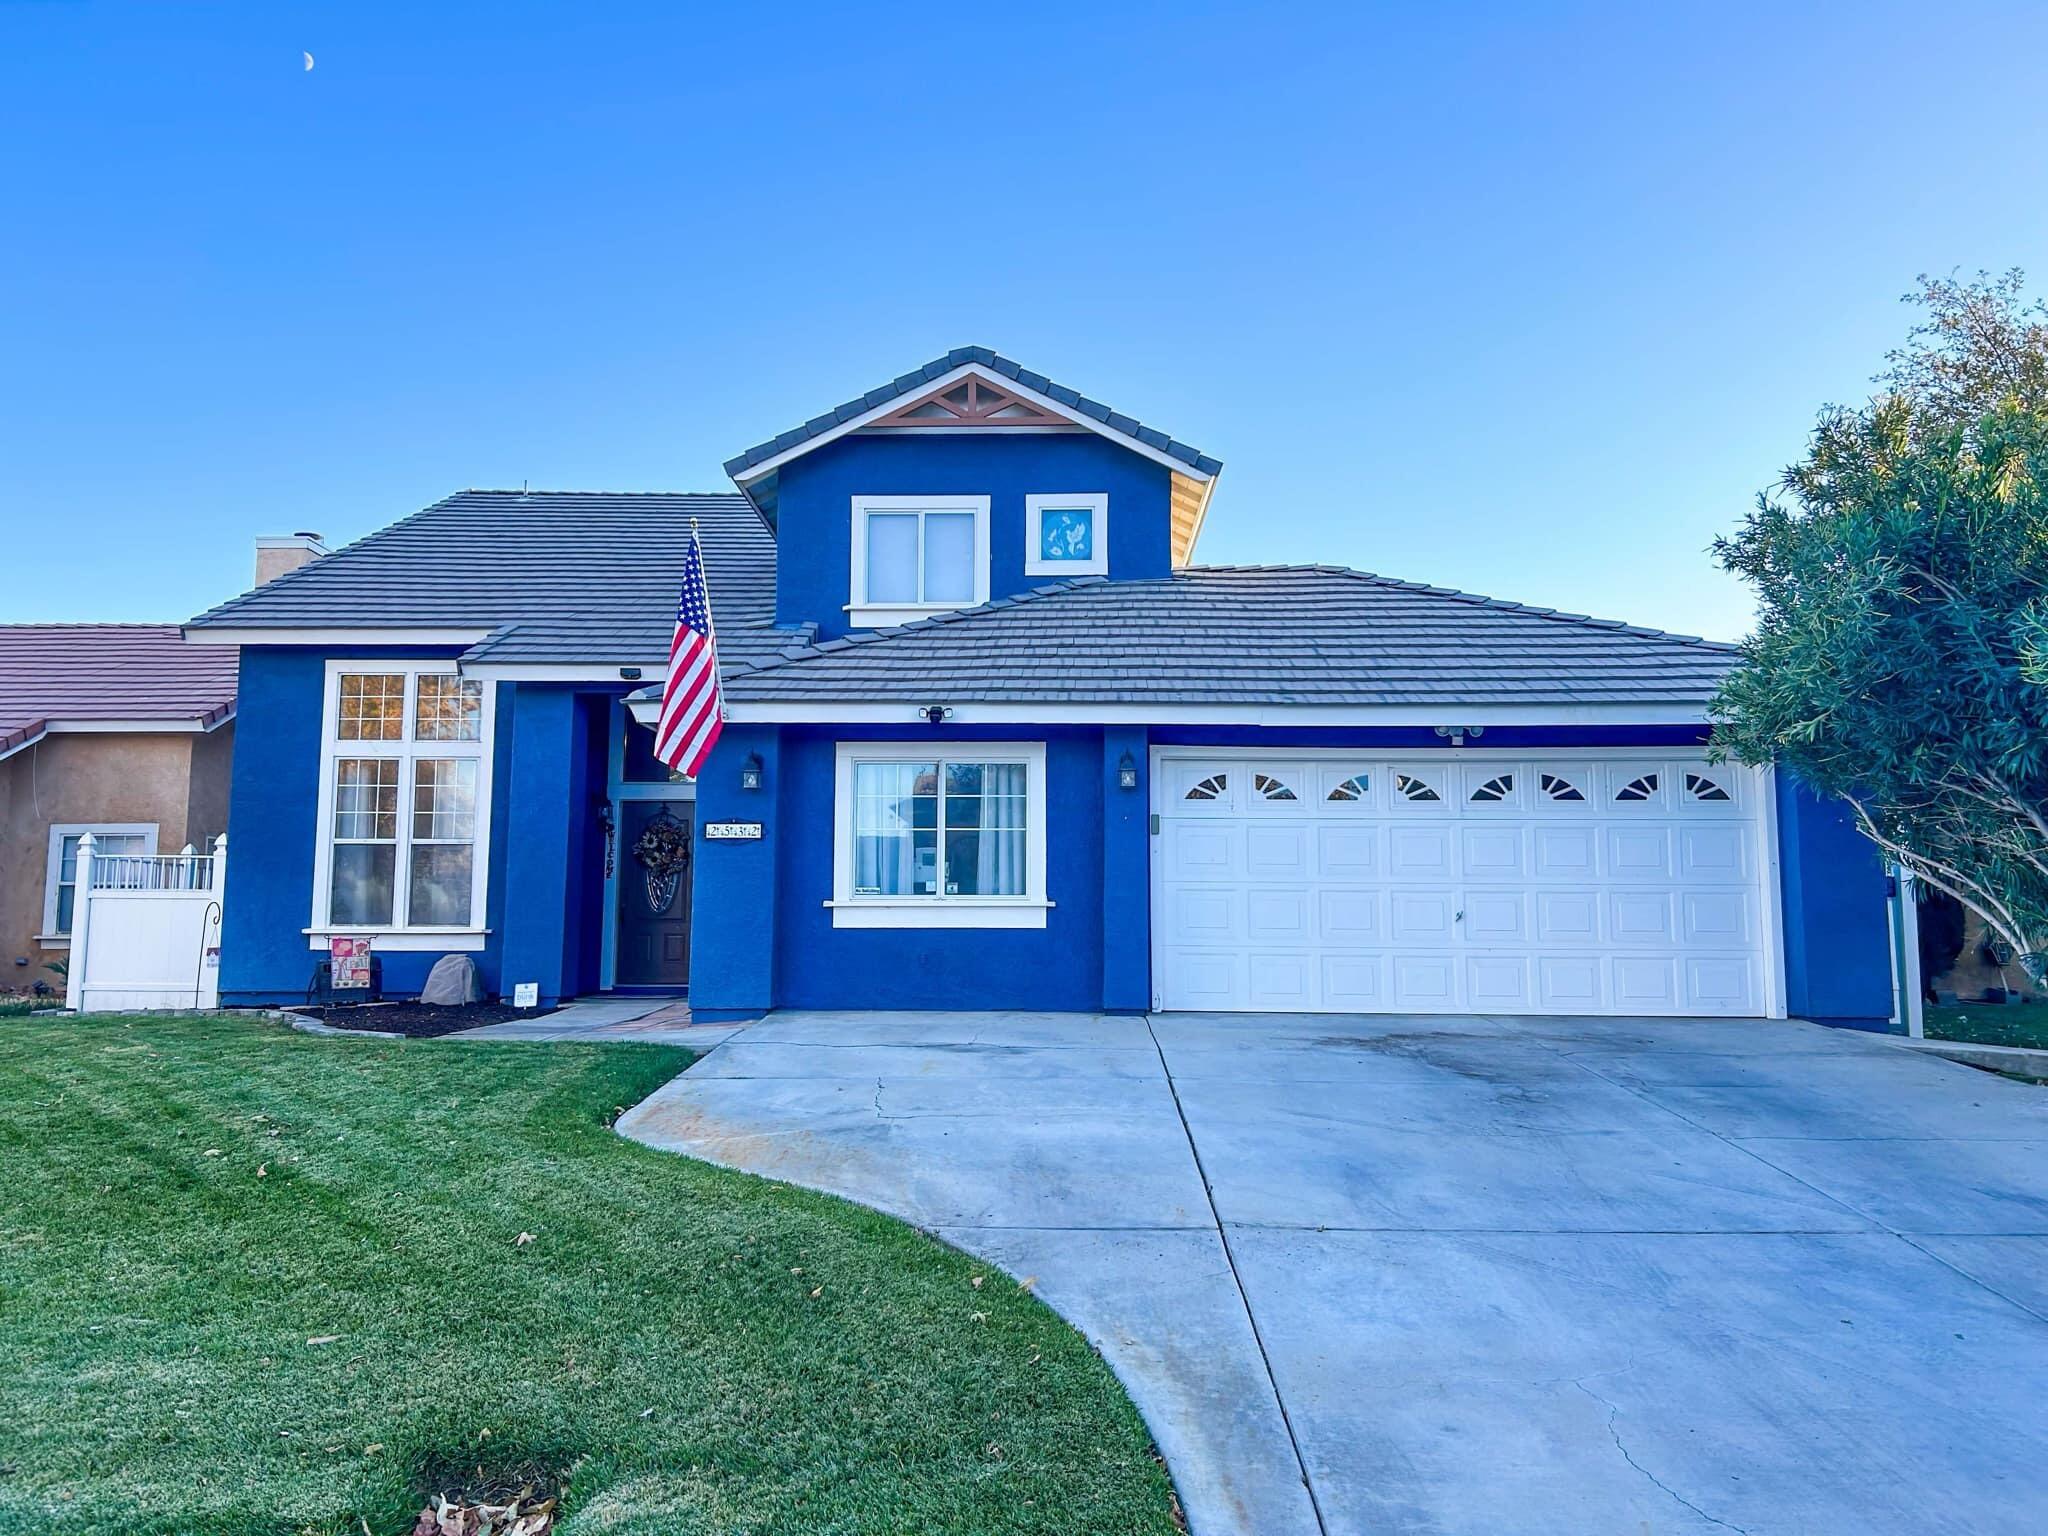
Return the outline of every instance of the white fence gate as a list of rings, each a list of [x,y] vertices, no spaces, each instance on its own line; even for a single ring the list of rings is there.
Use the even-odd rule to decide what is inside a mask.
[[[95,1012],[159,1009],[211,1008],[217,1006],[227,839],[219,836],[210,854],[196,853],[191,846],[173,855],[98,855],[89,834],[79,839],[75,901],[65,1001],[68,1009]]]

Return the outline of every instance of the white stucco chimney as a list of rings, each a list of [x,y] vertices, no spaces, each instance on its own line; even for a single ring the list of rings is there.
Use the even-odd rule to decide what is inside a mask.
[[[319,532],[299,531],[291,534],[258,536],[255,542],[255,585],[259,587],[328,553]]]

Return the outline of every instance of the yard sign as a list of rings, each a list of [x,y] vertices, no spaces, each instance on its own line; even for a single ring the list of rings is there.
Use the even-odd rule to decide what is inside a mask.
[[[371,939],[367,937],[349,937],[335,936],[330,938],[331,986],[335,988],[368,988],[371,983]]]

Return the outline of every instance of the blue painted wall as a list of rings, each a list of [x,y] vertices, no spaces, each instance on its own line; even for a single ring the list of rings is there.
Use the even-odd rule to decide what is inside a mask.
[[[1842,802],[1818,799],[1788,771],[1777,773],[1779,832],[1788,1012],[1795,1017],[1874,1028],[1889,1028],[1893,1008],[1888,880],[1878,850],[1856,830],[1851,813]]]
[[[1151,781],[1147,732],[1142,726],[1114,726],[1103,730],[1098,780],[1102,804],[1102,854],[1103,910],[1101,1008],[1111,1012],[1141,1012],[1150,1008],[1150,844],[1149,828]],[[1138,785],[1133,791],[1121,788],[1118,772],[1127,758],[1137,771]]]
[[[311,918],[325,664],[330,656],[373,660],[416,659],[426,653],[363,648],[329,652],[290,647],[246,647],[239,660],[237,736],[232,764],[228,891],[223,917],[222,1002],[233,1006],[302,1001],[322,955],[310,949],[304,930]],[[510,688],[499,687],[494,748],[492,845],[503,849],[508,795]],[[497,987],[498,936],[503,932],[503,866],[494,858],[486,900],[487,925],[493,930],[484,950],[473,954],[488,994]],[[439,954],[390,952],[381,955],[385,990],[397,994],[416,993]]]
[[[729,726],[700,779],[691,989],[693,1006],[709,1017],[754,1015],[771,1007],[1140,1010],[1150,1005],[1148,748],[1152,743],[1447,750],[1428,729],[1277,732],[1243,728],[830,728]],[[834,930],[824,903],[831,891],[834,744],[841,739],[1045,740],[1054,833],[1048,843],[1050,912],[1045,930]],[[549,1001],[597,987],[603,896],[598,805],[604,792],[605,715],[616,692],[527,684],[498,687],[486,947],[474,955],[490,996],[532,979]],[[276,1003],[302,998],[320,956],[308,949],[325,653],[289,648],[248,648],[242,655],[222,984],[228,1004]],[[1888,913],[1883,865],[1840,806],[1822,802],[1781,774],[1779,808],[1788,1003],[1794,1015],[1878,1027],[1891,1013]],[[1487,748],[1698,743],[1696,728],[1494,728]],[[386,991],[417,992],[438,953],[385,953]],[[766,832],[759,844],[702,840],[704,820],[761,820]],[[763,758],[764,788],[741,790],[739,766],[750,751]],[[1121,791],[1115,775],[1126,750],[1140,771],[1140,788]]]
[[[500,691],[511,698],[510,783],[503,833],[495,844],[491,883],[504,882],[501,990],[509,994],[518,983],[535,982],[543,1004],[597,989],[603,915],[602,836],[598,807],[606,792],[606,728],[614,692],[593,693],[555,685],[524,683]]]
[[[825,637],[846,633],[851,571],[851,506],[854,495],[970,494],[990,496],[990,596],[999,597],[1045,585],[1057,577],[1025,575],[1025,496],[1035,494],[1104,492],[1109,496],[1110,577],[1141,580],[1170,573],[1170,471],[1094,433],[987,435],[934,433],[845,437],[786,465],[778,473],[778,619],[784,624],[815,622]]]
[[[1358,747],[1382,750],[1457,751],[1430,726],[1338,728],[1293,731],[1232,726],[1154,726],[1149,733],[1154,745],[1214,745],[1226,747],[1298,747],[1316,749]],[[1530,750],[1551,747],[1670,747],[1703,746],[1709,731],[1703,726],[1668,725],[1631,726],[1489,726],[1482,737],[1472,738],[1472,750]]]
[[[778,849],[774,1002],[781,1007],[904,1009],[1028,1009],[1091,1011],[1101,1007],[1103,983],[1103,790],[1102,732],[1078,728],[832,732],[784,727],[780,753],[782,792],[777,803],[785,832]],[[1043,930],[835,929],[823,902],[831,896],[835,740],[932,739],[936,748],[978,740],[1045,740],[1047,747],[1047,794],[1056,831],[1048,840],[1048,896],[1056,903]]]
[[[690,989],[692,1017],[714,1020],[756,1016],[773,1006],[777,957],[785,905],[804,899],[801,890],[778,886],[778,864],[790,832],[782,809],[787,803],[779,728],[728,724],[698,777],[693,874]],[[758,821],[764,826],[761,842],[709,841],[702,833],[706,821]],[[750,752],[762,759],[763,788],[752,792],[740,788],[740,770]]]

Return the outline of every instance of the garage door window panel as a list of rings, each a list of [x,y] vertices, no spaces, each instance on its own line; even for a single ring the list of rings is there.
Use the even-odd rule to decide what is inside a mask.
[[[1465,800],[1473,809],[1519,809],[1518,775],[1512,771],[1480,766],[1468,766],[1465,771]]]
[[[1393,769],[1389,777],[1390,795],[1389,806],[1396,812],[1418,811],[1442,814],[1450,807],[1446,798],[1447,776],[1444,769],[1415,767]]]
[[[1379,776],[1367,768],[1343,765],[1324,769],[1322,774],[1323,800],[1326,806],[1347,808],[1355,810],[1372,810],[1377,808],[1375,787]]]

